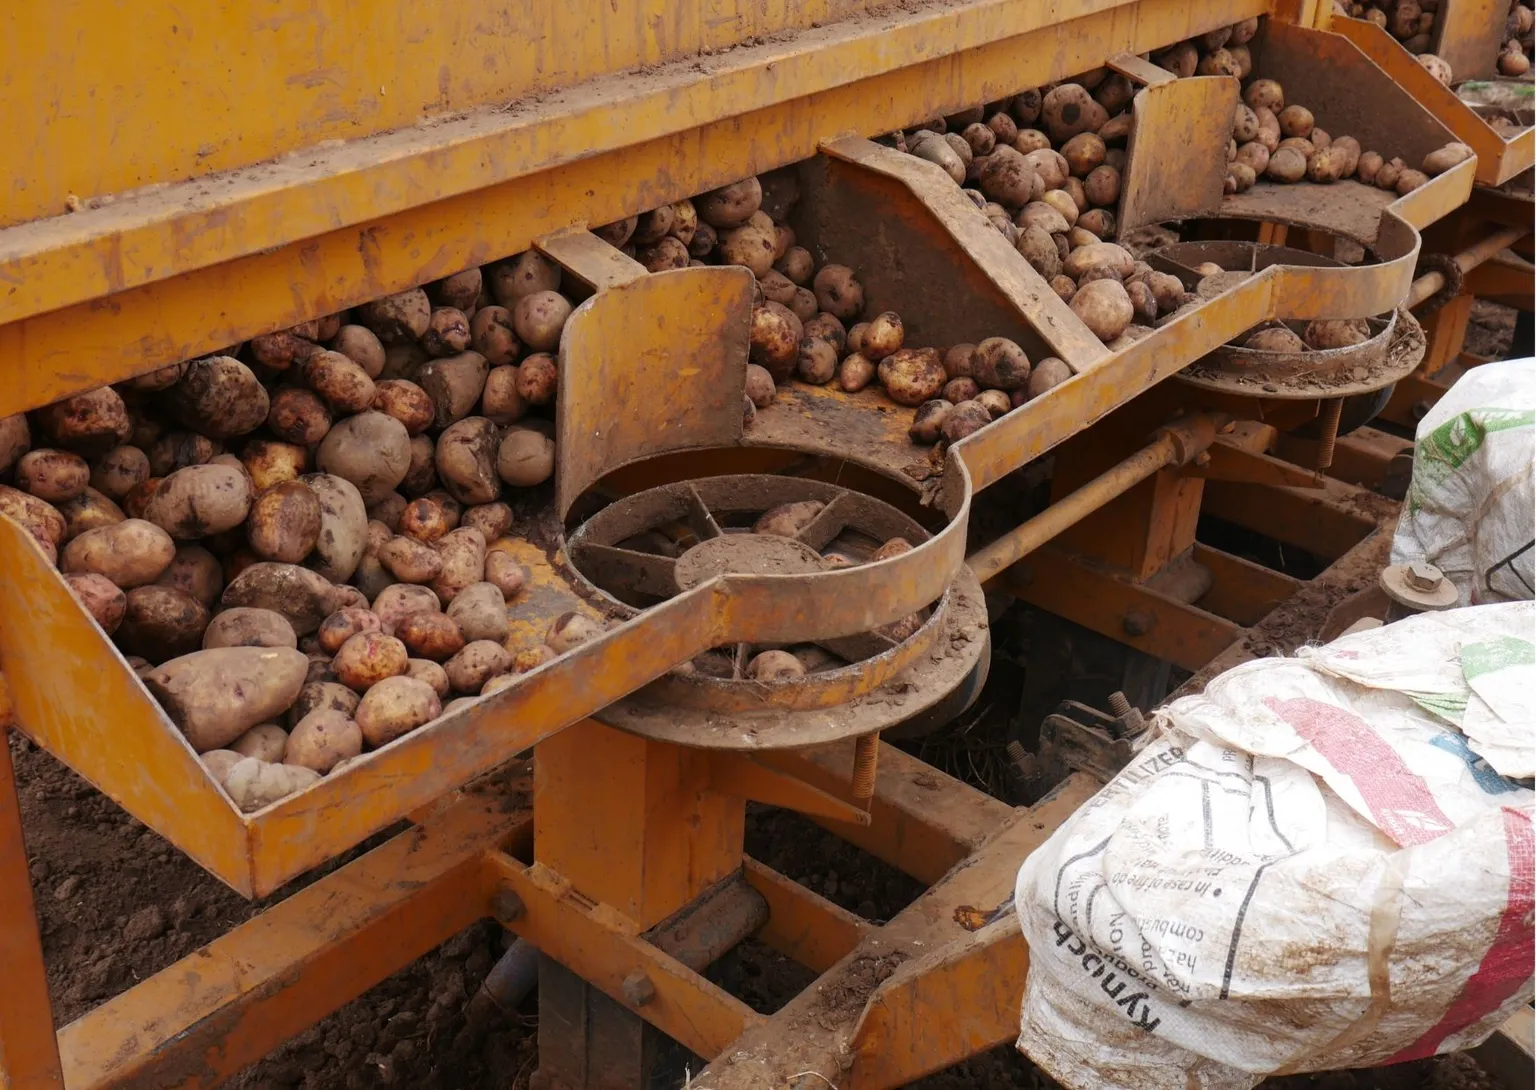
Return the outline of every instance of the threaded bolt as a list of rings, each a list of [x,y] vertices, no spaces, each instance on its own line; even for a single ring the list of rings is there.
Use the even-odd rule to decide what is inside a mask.
[[[1321,431],[1315,466],[1316,470],[1323,471],[1332,466],[1343,404],[1341,397],[1323,402],[1319,420]]]
[[[873,798],[875,791],[878,761],[879,743],[879,732],[857,737],[854,758],[852,781],[852,793],[855,800],[867,801]]]
[[[1111,712],[1115,717],[1120,718],[1131,714],[1134,709],[1122,692],[1116,691],[1109,695],[1108,701]]]

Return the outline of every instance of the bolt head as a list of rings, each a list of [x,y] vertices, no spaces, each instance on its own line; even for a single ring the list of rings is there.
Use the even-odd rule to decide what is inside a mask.
[[[1444,579],[1443,573],[1436,566],[1420,561],[1409,564],[1405,573],[1405,580],[1409,586],[1418,591],[1425,592],[1433,592],[1440,587]]]
[[[1145,612],[1140,610],[1130,610],[1122,617],[1122,627],[1126,634],[1135,637],[1146,635],[1151,629],[1153,625],[1153,618]]]
[[[509,889],[503,889],[496,893],[492,902],[492,909],[496,919],[503,924],[509,923],[516,920],[522,916],[526,909],[524,903],[516,893]]]
[[[644,972],[637,970],[626,976],[621,985],[621,991],[625,1000],[630,1006],[638,1008],[647,1005],[655,998],[656,990],[654,985]]]

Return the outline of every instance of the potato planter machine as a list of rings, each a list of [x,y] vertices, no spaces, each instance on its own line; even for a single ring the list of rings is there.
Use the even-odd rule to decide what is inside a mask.
[[[29,49],[0,97],[22,128],[0,229],[0,417],[533,247],[594,291],[568,322],[559,349],[555,514],[565,534],[557,550],[503,540],[532,577],[511,618],[532,633],[571,609],[623,620],[604,634],[261,812],[241,814],[19,524],[0,517],[0,721],[25,734],[242,895],[260,897],[403,820],[406,830],[56,1033],[52,1023],[8,749],[0,766],[0,1080],[15,1089],[214,1086],[479,918],[493,918],[541,951],[538,1086],[568,1090],[645,1086],[651,1032],[664,1032],[707,1063],[692,1087],[892,1088],[1014,1038],[1028,955],[1009,904],[1017,865],[1114,771],[1080,759],[1031,806],[1009,807],[879,740],[936,730],[975,699],[989,664],[988,601],[1020,600],[1201,677],[1313,635],[1267,618],[1289,602],[1333,603],[1384,565],[1397,505],[1375,492],[1406,442],[1357,425],[1425,358],[1426,335],[1408,310],[1427,277],[1468,276],[1530,231],[1530,208],[1495,189],[1531,166],[1532,130],[1502,137],[1381,32],[1309,0],[1104,0],[1068,13],[1028,0],[970,0],[942,6],[724,4],[711,19],[648,0],[558,10],[515,4],[494,24],[479,4],[369,15],[338,0],[313,0],[283,25],[243,15],[217,29],[159,2],[113,10],[62,0],[79,41],[50,33],[58,9],[17,11]],[[908,440],[909,415],[876,394],[798,385],[742,423],[753,278],[737,267],[651,273],[585,229],[752,174],[793,164],[802,195],[793,225],[802,245],[862,269],[870,310],[898,310],[914,343],[946,344],[1000,335],[1067,363],[1074,377],[937,455]],[[1195,290],[1206,261],[1245,275],[1139,341],[1109,351],[936,166],[865,138],[1103,65],[1138,84],[1119,224],[1184,223],[1184,240],[1149,259]],[[1406,196],[1347,181],[1221,192],[1236,80],[1170,77],[1145,54],[1236,20],[1263,15],[1254,71],[1313,89],[1318,122],[1413,160],[1457,138],[1478,154]],[[883,926],[847,912],[743,853],[747,801],[793,809],[929,887]],[[769,1018],[707,979],[708,966],[749,935],[821,976]],[[966,538],[976,494],[1047,453],[1055,457],[1051,505],[988,542]],[[1366,344],[1304,358],[1231,346],[1255,325],[1358,316],[1373,320]],[[1316,555],[1331,565],[1309,584],[1195,541],[1202,511]],[[790,682],[743,680],[740,648],[814,643],[835,665]],[[767,507],[803,498],[825,505],[795,539],[733,532]],[[1530,1017],[1484,1047],[1484,1061],[1528,1087]],[[876,563],[826,571],[809,556],[898,535],[916,547]],[[224,92],[227,34],[263,60],[235,99]],[[336,68],[316,69],[316,41],[367,41],[368,58],[329,49]],[[1435,224],[1456,252],[1428,270],[1421,233]],[[737,665],[720,676],[672,669],[709,651]],[[59,211],[72,192],[121,194],[73,216]],[[677,555],[635,549],[634,539],[669,528]]]

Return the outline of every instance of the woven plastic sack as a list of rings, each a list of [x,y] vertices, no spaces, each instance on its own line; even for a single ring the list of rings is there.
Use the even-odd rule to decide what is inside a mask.
[[[1023,863],[1015,904],[1032,954],[1018,1046],[1067,1088],[1246,1090],[1268,1075],[1388,1064],[1474,1046],[1532,997],[1536,892],[1535,794],[1500,775],[1471,749],[1468,738],[1422,698],[1467,676],[1456,658],[1460,637],[1531,639],[1536,605],[1513,603],[1431,614],[1345,637],[1300,659],[1259,659],[1231,670],[1156,715],[1153,738],[1127,768]],[[1397,663],[1427,660],[1431,645],[1450,657],[1405,678]]]
[[[1459,590],[1458,605],[1536,598],[1536,483],[1536,360],[1527,359],[1482,365],[1467,372],[1429,412],[1417,426],[1412,481],[1393,541],[1392,562],[1399,564],[1425,560],[1441,569]]]

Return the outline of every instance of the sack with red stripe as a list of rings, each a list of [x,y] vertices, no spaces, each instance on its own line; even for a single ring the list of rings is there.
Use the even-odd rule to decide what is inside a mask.
[[[1422,616],[1334,641],[1325,657],[1255,660],[1220,675],[1200,694],[1175,701],[1156,716],[1151,740],[1118,776],[1023,863],[1015,901],[1031,957],[1018,1046],[1053,1078],[1070,1088],[1247,1090],[1268,1075],[1388,1064],[1475,1046],[1532,997],[1536,892],[1536,797],[1528,786],[1504,778],[1470,747],[1466,736],[1416,694],[1381,686],[1386,668],[1437,617],[1478,633],[1530,640],[1536,614],[1526,602]],[[1536,692],[1536,665],[1526,662],[1526,690]],[[1536,744],[1536,723],[1524,724],[1526,744]],[[1340,675],[1343,662],[1372,685]],[[1454,657],[1460,644],[1440,641]]]

